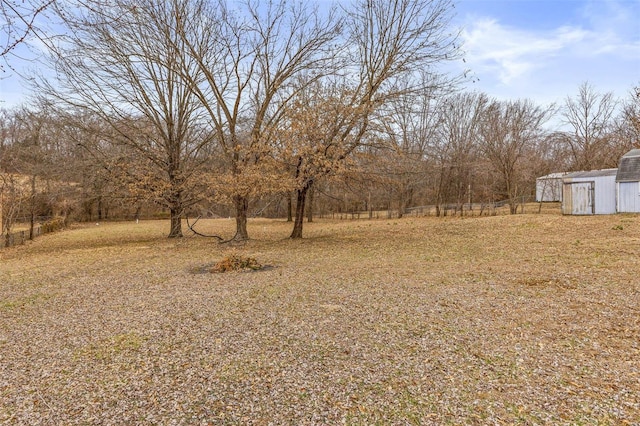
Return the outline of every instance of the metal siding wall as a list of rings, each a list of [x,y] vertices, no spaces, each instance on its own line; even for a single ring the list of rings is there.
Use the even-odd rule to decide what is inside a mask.
[[[598,214],[616,214],[616,187],[615,176],[599,176],[597,177],[585,177],[565,179],[563,187],[563,197],[562,210],[563,214],[583,215]],[[595,204],[594,212],[591,211],[591,205],[589,202],[589,192],[586,185],[590,182],[594,182],[594,195],[592,200]]]
[[[542,179],[538,178],[536,181],[536,202],[556,202],[562,200],[562,182],[561,178],[548,178]]]
[[[640,182],[620,182],[618,185],[618,212],[640,212]]]
[[[591,179],[595,181],[595,214],[616,214],[616,187],[615,176],[603,176]]]

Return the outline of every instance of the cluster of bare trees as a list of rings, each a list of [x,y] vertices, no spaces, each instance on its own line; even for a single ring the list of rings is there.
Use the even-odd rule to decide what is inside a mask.
[[[635,88],[627,100],[620,101],[615,99],[612,93],[598,93],[589,84],[585,83],[580,86],[578,94],[574,97],[566,100],[563,117],[570,131],[560,135],[570,152],[570,165],[576,169],[583,170],[589,170],[601,167],[616,167],[620,157],[620,149],[624,150],[638,144],[638,113],[640,109],[640,88]]]
[[[2,222],[2,235],[8,235],[18,217],[29,224],[29,235],[32,239],[36,220],[40,216],[52,216],[53,204],[63,205],[62,197],[66,193],[60,178],[66,173],[56,165],[62,154],[59,148],[60,134],[51,116],[41,112],[37,114],[27,109],[22,108],[11,112],[0,109],[0,202]]]
[[[368,133],[369,123],[378,109],[397,95],[396,81],[419,69],[430,70],[443,61],[458,57],[457,35],[449,33],[450,0],[357,1],[346,8],[319,11],[317,5],[304,2],[236,2],[197,0],[145,1],[99,0],[57,3],[51,6],[67,29],[51,45],[51,62],[57,77],[38,80],[38,92],[47,99],[47,107],[62,110],[70,122],[88,116],[100,122],[104,132],[96,145],[82,142],[95,158],[106,158],[129,178],[129,185],[154,196],[154,200],[171,210],[171,236],[182,236],[181,221],[187,209],[204,198],[207,186],[218,197],[234,203],[237,228],[235,238],[248,239],[246,224],[250,198],[289,187],[299,192],[299,200],[313,180],[305,158],[300,150],[284,147],[296,109],[310,96],[333,96],[332,117],[322,117],[332,136],[323,135],[323,142],[312,139],[319,134],[311,129],[302,130],[296,143],[324,145],[327,160],[319,174],[331,174],[332,164],[345,161]],[[289,167],[281,167],[284,160],[293,161],[296,176],[288,178]],[[297,230],[291,236],[301,236],[301,220],[296,220]],[[123,158],[113,161],[114,146]],[[83,128],[82,120],[72,125]]]
[[[85,0],[77,2],[43,2],[65,30],[50,40],[49,64],[54,71],[39,78],[35,88],[41,102],[30,110],[4,112],[0,129],[0,170],[3,174],[3,194],[26,185],[10,184],[10,176],[28,176],[34,181],[50,182],[39,190],[34,182],[30,191],[49,197],[38,209],[89,219],[132,211],[136,215],[153,204],[170,213],[170,237],[182,236],[182,219],[192,212],[213,211],[233,214],[236,219],[235,239],[248,239],[247,219],[255,209],[280,215],[283,202],[293,222],[292,238],[302,238],[304,215],[316,209],[341,210],[404,209],[421,204],[447,205],[506,200],[515,214],[518,198],[530,192],[536,175],[556,169],[597,167],[638,141],[638,95],[634,96],[620,109],[610,94],[601,95],[585,84],[577,98],[569,98],[561,114],[576,131],[549,134],[543,125],[558,111],[523,100],[502,102],[480,93],[456,93],[458,77],[439,73],[441,63],[461,58],[455,29],[450,26],[452,3],[448,0],[357,0],[346,6],[320,11],[315,3],[206,0]]]
[[[375,178],[375,171],[381,172],[377,177],[383,186],[387,185],[388,205],[394,205],[400,213],[409,206],[435,205],[436,215],[445,214],[447,208],[457,212],[478,204],[479,208],[496,202],[507,203],[512,214],[522,202],[534,194],[535,178],[552,172],[583,170],[616,167],[621,155],[640,144],[637,119],[640,108],[640,97],[637,91],[630,92],[627,99],[617,100],[610,93],[602,94],[585,82],[578,88],[578,95],[566,97],[564,105],[541,107],[528,100],[498,101],[482,93],[424,94],[395,100],[385,120],[386,143],[364,162]],[[576,115],[576,110],[581,110],[583,115]],[[563,131],[551,131],[555,127]]]

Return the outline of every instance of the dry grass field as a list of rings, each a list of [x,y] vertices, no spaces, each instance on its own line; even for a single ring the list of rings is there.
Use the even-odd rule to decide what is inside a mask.
[[[14,425],[207,425],[336,425],[474,425],[509,424],[600,425],[640,424],[640,216],[564,217],[556,213],[472,218],[415,218],[305,223],[305,240],[287,240],[291,225],[281,221],[251,220],[248,228],[253,241],[232,248],[198,236],[174,240],[164,238],[167,222],[119,223],[82,227],[47,235],[27,245],[0,250],[0,423]],[[256,272],[206,273],[205,269],[231,252],[253,257],[268,268]],[[231,234],[232,220],[199,221],[199,231]]]

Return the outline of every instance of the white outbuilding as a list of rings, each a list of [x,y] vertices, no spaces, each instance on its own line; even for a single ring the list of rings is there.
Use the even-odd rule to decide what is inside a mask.
[[[562,179],[568,172],[562,172],[558,173],[553,173],[536,178],[536,202],[555,202],[562,201]]]
[[[616,177],[618,169],[602,169],[604,170],[585,171],[575,172],[566,174],[562,179],[562,213],[569,215],[616,214]]]
[[[633,149],[625,154],[620,161],[616,177],[617,193],[617,211],[621,213],[630,212],[636,213],[640,212],[640,149]]]

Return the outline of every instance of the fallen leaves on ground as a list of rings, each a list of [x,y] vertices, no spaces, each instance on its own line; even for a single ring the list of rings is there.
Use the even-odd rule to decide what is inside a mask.
[[[230,254],[226,246],[198,237],[169,240],[162,236],[163,222],[121,223],[75,229],[43,237],[25,246],[0,250],[0,422],[7,424],[422,424],[638,424],[640,417],[640,220],[639,216],[567,217],[556,215],[522,215],[459,219],[413,218],[388,220],[320,221],[305,225],[305,240],[287,240],[290,225],[282,221],[251,220],[249,230],[253,239],[234,251],[275,267],[252,274],[206,274],[193,272]],[[201,223],[205,232],[231,233],[232,220],[212,220]]]

